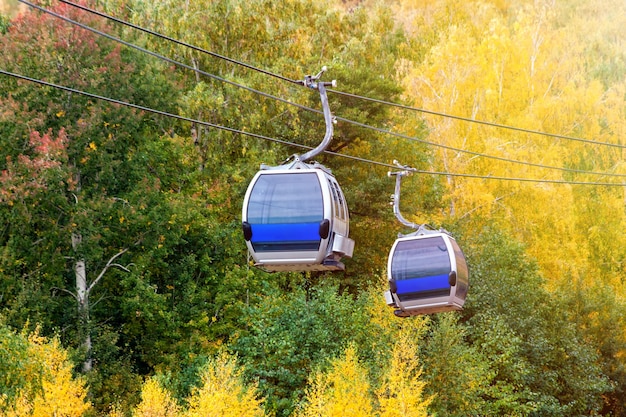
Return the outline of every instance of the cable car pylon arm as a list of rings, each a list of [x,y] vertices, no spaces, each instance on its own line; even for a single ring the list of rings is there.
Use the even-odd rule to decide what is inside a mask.
[[[333,126],[334,120],[331,113],[326,90],[326,86],[336,87],[336,80],[329,82],[323,82],[319,80],[324,72],[328,69],[324,66],[318,74],[314,76],[306,76],[303,85],[309,88],[318,90],[320,94],[326,127],[326,130],[324,138],[320,144],[315,148],[300,156],[296,156],[296,160],[299,161],[304,162],[313,158],[323,152],[327,148],[331,141],[333,136]]]
[[[423,225],[418,224],[410,222],[403,217],[400,211],[400,200],[401,180],[403,176],[407,176],[413,174],[413,168],[406,166],[402,165],[396,160],[392,161],[400,168],[403,170],[395,172],[388,172],[388,177],[396,176],[396,180],[395,191],[391,198],[393,207],[393,211],[396,217],[402,224],[406,226],[417,230],[423,226]]]

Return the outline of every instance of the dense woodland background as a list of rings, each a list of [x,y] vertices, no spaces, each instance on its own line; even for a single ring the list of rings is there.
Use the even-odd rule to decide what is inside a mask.
[[[81,4],[214,53],[189,48],[58,1],[38,0],[41,7],[158,54],[154,56],[13,0],[0,7],[0,259],[0,415],[269,416],[626,416],[626,188],[626,3],[622,0],[362,1],[312,0],[182,1],[100,0]],[[330,151],[354,158],[325,153],[317,160],[332,169],[348,198],[355,252],[344,273],[266,273],[250,265],[240,228],[241,204],[249,181],[262,163],[277,165],[291,155],[318,144],[325,130],[317,93],[289,81],[316,73],[326,64],[325,79],[339,82],[328,98],[338,122]],[[471,275],[465,311],[398,320],[384,303],[387,251],[402,228],[388,203],[395,181],[386,176],[394,159],[421,171],[403,181],[402,212],[409,220],[445,228],[454,234],[468,257]],[[8,72],[71,88],[74,92],[16,77]],[[268,71],[271,75],[220,58],[217,54]],[[144,107],[114,104],[79,91]],[[147,107],[188,119],[153,113]]]

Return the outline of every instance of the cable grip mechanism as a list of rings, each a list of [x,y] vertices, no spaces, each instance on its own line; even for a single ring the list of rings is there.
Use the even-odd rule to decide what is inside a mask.
[[[323,66],[321,70],[318,74],[314,75],[307,75],[302,83],[305,86],[312,89],[320,89],[318,84],[322,84],[324,86],[336,87],[337,84],[335,79],[329,82],[321,82],[319,81],[322,75],[327,71],[327,67]]]

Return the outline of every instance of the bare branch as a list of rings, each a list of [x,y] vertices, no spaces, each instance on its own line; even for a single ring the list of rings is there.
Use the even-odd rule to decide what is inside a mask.
[[[51,287],[51,292],[52,290],[56,290],[62,292],[63,292],[73,297],[78,302],[80,302],[78,295],[66,289],[57,287]]]
[[[115,260],[129,250],[129,248],[125,248],[110,258],[98,276],[90,285],[86,291],[87,295],[92,289],[102,278],[109,268],[113,266],[119,267],[125,271],[129,272],[127,268],[121,266],[121,265],[114,263]]]
[[[115,263],[108,266],[111,267],[116,267],[126,272],[130,272],[130,271],[127,266],[120,265],[120,264]]]
[[[90,308],[92,308],[94,307],[103,300],[106,299],[107,299],[111,298],[105,295],[102,295],[100,298],[93,303],[90,303]]]
[[[122,202],[125,205],[130,205],[128,201],[124,199],[117,197],[113,197],[113,200],[118,202]]]

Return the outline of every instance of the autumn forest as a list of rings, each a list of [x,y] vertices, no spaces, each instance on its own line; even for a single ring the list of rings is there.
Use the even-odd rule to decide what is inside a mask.
[[[626,132],[626,3],[622,0],[286,0],[161,0],[2,0],[0,8],[0,416],[194,417],[199,416],[347,417],[454,416],[626,416]],[[327,66],[322,79],[338,83],[328,90],[328,102],[336,122],[330,146],[314,160],[331,169],[343,189],[350,213],[350,236],[356,244],[342,272],[267,272],[252,263],[242,232],[242,203],[248,184],[262,164],[276,165],[319,144],[325,130],[319,95],[298,82]],[[409,230],[395,218],[389,199],[394,190],[394,160],[414,169],[403,181],[401,211],[412,222],[449,230],[465,253],[470,272],[469,290],[463,311],[399,318],[385,302],[388,251],[398,235]]]

